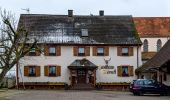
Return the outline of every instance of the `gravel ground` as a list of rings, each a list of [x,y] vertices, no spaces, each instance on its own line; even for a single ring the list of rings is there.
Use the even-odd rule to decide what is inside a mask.
[[[10,90],[6,91],[0,91],[0,100],[170,100],[170,96],[167,96],[151,95],[137,96],[133,96],[130,92],[126,92],[108,91],[74,91],[54,90],[29,90],[23,91],[19,90]]]

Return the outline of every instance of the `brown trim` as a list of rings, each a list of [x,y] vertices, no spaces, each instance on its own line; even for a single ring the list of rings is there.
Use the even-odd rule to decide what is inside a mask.
[[[29,76],[29,66],[24,66],[24,76]]]
[[[61,76],[61,66],[56,66],[56,76]]]
[[[49,66],[44,66],[44,76],[49,76]]]
[[[90,56],[90,48],[91,47],[87,46],[85,48],[85,56]]]
[[[61,46],[57,46],[56,49],[56,56],[61,56]]]
[[[109,48],[110,47],[106,46],[104,48],[104,56],[109,56]]]
[[[141,46],[142,44],[142,42],[138,44],[77,44],[63,43],[48,43],[45,45],[51,45],[64,46]],[[40,45],[43,44],[45,43],[43,43],[36,43]]]
[[[41,72],[41,70],[40,66],[35,66],[36,73],[35,71],[35,73],[37,77],[40,76]]]
[[[74,56],[78,56],[78,48],[79,47],[75,46],[73,48],[73,54]]]
[[[97,47],[95,45],[93,48],[93,56],[97,56]]]

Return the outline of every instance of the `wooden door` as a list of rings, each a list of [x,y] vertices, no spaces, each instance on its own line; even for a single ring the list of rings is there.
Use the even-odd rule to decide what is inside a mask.
[[[86,83],[86,70],[77,70],[77,83]]]

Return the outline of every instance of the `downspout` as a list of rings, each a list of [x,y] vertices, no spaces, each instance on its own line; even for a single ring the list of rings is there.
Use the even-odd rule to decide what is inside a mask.
[[[137,69],[139,66],[139,52],[138,49],[139,51],[139,46],[137,44]],[[139,74],[138,72],[137,77],[139,80]]]
[[[139,53],[138,49],[139,51],[139,46],[137,46],[137,68],[139,67],[139,54],[138,53]]]
[[[18,63],[17,61],[16,68],[16,85],[17,87],[15,88],[19,89],[19,83],[18,70]]]

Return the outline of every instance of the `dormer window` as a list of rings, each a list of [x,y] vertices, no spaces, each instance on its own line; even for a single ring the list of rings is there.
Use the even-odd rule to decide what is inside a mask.
[[[56,56],[56,48],[54,47],[50,47],[49,50],[49,55],[52,56]]]
[[[81,36],[84,37],[88,37],[88,29],[81,29]]]
[[[32,48],[29,53],[29,56],[36,56],[36,52],[35,48]]]

